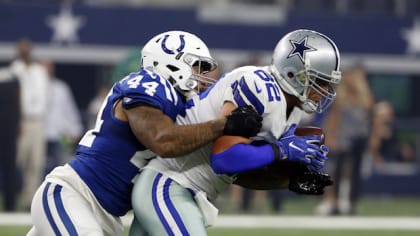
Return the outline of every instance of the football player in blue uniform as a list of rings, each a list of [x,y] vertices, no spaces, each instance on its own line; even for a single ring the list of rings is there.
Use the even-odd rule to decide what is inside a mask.
[[[178,115],[177,123],[181,125],[198,123],[227,114],[238,106],[252,105],[263,117],[263,126],[257,136],[250,139],[242,137],[226,136],[218,138],[214,144],[211,143],[182,157],[174,158],[155,158],[147,164],[136,181],[133,191],[133,209],[135,216],[129,235],[159,236],[164,235],[189,235],[200,236],[207,235],[206,228],[214,223],[218,210],[212,203],[232,183],[251,188],[261,189],[288,188],[293,191],[308,194],[321,194],[324,187],[331,184],[329,177],[321,172],[327,158],[328,148],[322,144],[323,134],[300,136],[295,135],[296,124],[300,122],[303,113],[323,112],[333,101],[336,95],[334,87],[341,81],[339,52],[334,42],[323,34],[309,30],[296,30],[284,36],[278,43],[273,53],[272,64],[265,66],[247,66],[238,68],[224,75],[209,89],[188,101],[186,113]],[[291,171],[283,167],[287,163],[298,164],[290,176],[282,172]],[[266,167],[273,168],[271,173]],[[250,174],[253,170],[261,170]]]
[[[33,226],[28,235],[105,235],[116,236],[124,234],[120,217],[126,214],[131,208],[131,194],[134,181],[144,162],[156,156],[175,157],[191,152],[225,134],[238,134],[255,135],[261,126],[261,118],[253,109],[239,108],[229,115],[207,120],[197,124],[183,126],[175,124],[175,118],[180,113],[185,113],[184,102],[199,89],[212,80],[204,74],[215,69],[217,64],[211,56],[207,47],[197,36],[183,31],[170,31],[155,36],[142,49],[142,71],[135,73],[131,73],[112,87],[102,105],[94,128],[86,132],[77,148],[75,158],[65,165],[56,168],[48,174],[34,196],[31,208]]]

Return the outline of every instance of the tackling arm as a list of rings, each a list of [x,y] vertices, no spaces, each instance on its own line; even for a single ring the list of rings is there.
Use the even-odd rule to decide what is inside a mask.
[[[132,131],[140,142],[161,157],[171,157],[184,155],[214,140],[223,134],[224,127],[226,123],[226,118],[221,118],[206,122],[193,125],[185,125],[183,126],[177,125],[166,115],[159,109],[148,106],[138,106],[133,108],[125,110]]]
[[[213,150],[210,158],[211,160],[211,165],[216,174],[235,174],[259,168],[274,162],[276,154],[275,154],[274,150],[270,144],[265,144],[260,146],[250,145],[251,140],[236,136],[222,136],[216,140],[216,141],[213,145]]]
[[[230,134],[248,136],[254,136],[259,132],[261,125],[262,118],[252,108],[245,106],[234,109],[226,116],[202,123],[190,125],[177,125],[166,115],[159,109],[149,106],[138,106],[128,109],[124,109],[118,104],[115,112],[117,117],[119,116],[126,117],[130,125],[132,131],[138,140],[149,149],[161,157],[172,157],[181,156],[191,152],[213,141],[218,137],[224,134]]]

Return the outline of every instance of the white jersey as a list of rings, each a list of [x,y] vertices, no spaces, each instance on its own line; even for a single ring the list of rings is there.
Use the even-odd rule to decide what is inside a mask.
[[[223,104],[227,101],[232,102],[238,106],[243,106],[249,104],[253,105],[261,116],[263,116],[263,125],[260,132],[256,138],[262,138],[269,141],[276,141],[281,135],[291,124],[299,122],[303,111],[296,108],[289,117],[289,119],[286,118],[286,100],[282,91],[266,67],[245,66],[234,70],[226,74],[219,81],[206,91],[190,100],[186,105],[186,113],[177,117],[177,124],[184,125],[205,122],[219,117]],[[144,168],[149,168],[159,172],[169,177],[186,187],[198,191],[202,191],[206,192],[209,199],[213,200],[234,181],[233,177],[225,175],[218,175],[214,173],[210,165],[210,157],[212,145],[210,144],[182,157],[174,158],[155,158]]]

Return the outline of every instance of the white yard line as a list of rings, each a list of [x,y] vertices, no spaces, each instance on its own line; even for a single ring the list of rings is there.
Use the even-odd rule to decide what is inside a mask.
[[[305,216],[274,216],[252,215],[220,215],[214,227],[221,228],[282,228],[317,229],[348,229],[379,230],[420,230],[420,217],[343,217],[327,217]],[[31,225],[31,220],[29,213],[0,213],[0,225]],[[123,217],[123,223],[127,226],[131,223],[132,215],[130,214]]]

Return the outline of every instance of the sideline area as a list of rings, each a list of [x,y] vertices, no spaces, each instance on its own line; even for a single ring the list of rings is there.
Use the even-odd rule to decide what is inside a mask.
[[[280,216],[248,215],[220,215],[218,218],[214,227],[219,228],[288,228],[311,229],[349,229],[394,230],[420,230],[420,217],[361,217],[357,216],[353,217],[342,216],[336,217],[297,216]],[[31,219],[29,213],[0,213],[0,226],[15,225],[30,225]],[[123,217],[123,221],[124,225],[128,226],[132,219],[132,215],[130,214]]]

